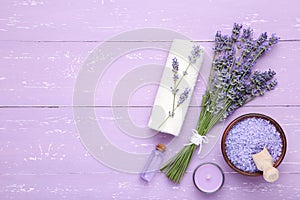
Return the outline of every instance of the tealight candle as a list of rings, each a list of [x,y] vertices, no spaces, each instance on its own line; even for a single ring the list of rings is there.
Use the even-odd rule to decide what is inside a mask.
[[[212,193],[217,191],[223,186],[224,180],[224,174],[222,170],[217,164],[213,163],[203,163],[198,166],[195,170],[193,176],[194,183],[197,188],[201,191],[207,193]]]

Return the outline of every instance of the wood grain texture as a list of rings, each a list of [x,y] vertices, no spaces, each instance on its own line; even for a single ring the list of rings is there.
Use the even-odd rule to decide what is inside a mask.
[[[225,172],[226,181],[223,189],[215,195],[208,197],[214,199],[222,199],[226,197],[236,199],[242,196],[249,200],[256,196],[263,197],[267,195],[274,198],[278,196],[288,199],[293,199],[299,196],[299,155],[298,135],[300,119],[299,108],[292,108],[282,107],[275,109],[271,107],[247,107],[239,110],[226,122],[225,126],[234,118],[242,114],[252,112],[259,112],[271,116],[279,122],[284,130],[288,141],[288,150],[285,158],[279,169],[281,173],[280,180],[273,184],[266,183],[262,178],[247,177],[234,173],[226,164],[221,154],[219,141],[207,158],[201,159],[194,157],[187,173],[181,186],[172,184],[163,174],[158,174],[152,183],[147,185],[140,180],[137,174],[129,174],[113,170],[95,160],[84,148],[79,140],[73,120],[72,108],[47,108],[43,109],[37,108],[1,108],[2,117],[0,121],[1,127],[0,164],[1,168],[0,195],[3,197],[21,199],[25,197],[32,198],[54,198],[81,199],[85,197],[91,198],[118,199],[137,199],[140,194],[145,194],[144,199],[152,198],[157,199],[165,198],[174,199],[191,199],[205,197],[193,186],[191,177],[193,170],[199,163],[211,161],[218,163]],[[97,119],[105,134],[113,144],[127,151],[131,151],[147,153],[158,140],[154,137],[145,140],[135,139],[125,134],[126,130],[118,129],[113,119],[111,108],[95,108],[97,115]],[[183,132],[187,132],[193,126],[198,109],[192,107],[189,111]],[[145,110],[141,113],[148,113],[150,108],[130,108],[134,110]],[[132,119],[136,124],[140,121]],[[288,196],[284,190],[289,190]],[[138,115],[145,118],[145,115]]]
[[[298,60],[300,53],[300,19],[299,4],[297,0],[277,2],[265,0],[246,1],[228,0],[223,1],[209,0],[202,1],[190,0],[178,2],[156,0],[149,2],[129,0],[81,0],[77,1],[17,0],[13,1],[1,1],[0,8],[0,199],[154,199],[281,199],[292,200],[300,198],[300,148],[299,143],[300,121],[300,93],[299,64]],[[136,127],[146,127],[162,71],[158,70],[151,72],[151,82],[132,89],[130,96],[120,93],[116,95],[116,88],[126,75],[135,73],[142,66],[148,64],[163,66],[168,52],[155,49],[135,49],[115,59],[99,77],[96,91],[84,91],[94,94],[94,105],[73,105],[74,88],[84,61],[96,47],[116,35],[129,31],[151,27],[172,30],[185,35],[205,47],[210,56],[215,32],[219,30],[229,33],[234,22],[242,23],[253,28],[256,34],[266,31],[270,33],[276,32],[281,38],[281,42],[257,63],[259,69],[276,69],[279,84],[276,90],[240,109],[226,121],[223,128],[236,117],[249,112],[256,112],[266,114],[277,120],[284,130],[288,141],[287,153],[283,162],[279,167],[281,174],[279,181],[272,184],[267,183],[260,177],[246,177],[236,173],[226,164],[222,156],[219,140],[208,156],[203,159],[194,157],[181,185],[176,185],[167,180],[160,172],[149,185],[139,179],[138,174],[131,174],[112,169],[94,158],[81,142],[75,122],[74,109],[94,109],[95,119],[110,142],[124,151],[139,154],[148,154],[157,142],[172,143],[172,138],[160,134],[143,139],[129,135],[131,123]],[[192,181],[192,172],[197,165],[209,161],[218,163],[224,171],[226,180],[222,190],[212,195],[205,195],[196,190]],[[199,104],[204,91],[203,78],[199,78],[182,132],[187,135],[195,127],[200,109]],[[137,40],[110,41],[121,48],[143,42],[150,46],[160,44],[170,47],[172,41],[148,40],[146,36],[143,41]],[[113,104],[114,96],[125,98],[122,104]],[[115,112],[120,113],[127,113],[129,117],[117,116]],[[151,135],[155,133],[145,129],[145,134]],[[141,82],[146,81],[145,77],[139,77]]]
[[[279,34],[283,39],[291,40],[300,39],[299,32],[299,13],[297,0],[290,0],[289,3],[283,2],[279,2],[273,3],[267,0],[254,1],[250,3],[245,1],[225,0],[226,1],[207,0],[200,3],[196,0],[190,0],[173,3],[169,1],[162,2],[157,0],[146,3],[140,1],[130,0],[121,1],[119,0],[85,0],[74,1],[70,0],[62,1],[56,0],[52,1],[34,0],[18,0],[16,1],[6,1],[1,4],[1,13],[0,17],[1,28],[0,37],[4,40],[49,41],[102,41],[118,33],[134,29],[148,27],[156,27],[174,30],[182,33],[197,40],[211,40],[216,30],[221,29],[230,30],[234,21],[254,26],[256,31],[260,32],[264,31],[275,32]]]
[[[84,172],[86,166],[89,172],[98,172],[107,169],[97,163],[90,160],[91,156],[86,152],[80,141],[75,125],[72,108],[2,108],[0,121],[1,127],[1,152],[0,160],[2,173],[14,173],[14,171],[25,173],[67,173],[69,169],[72,172]],[[284,172],[300,173],[300,169],[290,164],[299,162],[300,156],[298,153],[300,148],[297,141],[300,121],[300,108],[287,107],[283,107],[275,109],[272,107],[244,107],[239,110],[225,122],[223,129],[236,117],[243,114],[251,112],[259,112],[268,115],[277,120],[285,132],[288,142],[288,149],[283,166],[287,165],[287,167],[283,168]],[[106,137],[115,145],[129,152],[142,153],[148,153],[158,141],[164,139],[156,132],[156,136],[145,139],[136,138],[128,135],[126,127],[117,126],[116,117],[112,112],[112,108],[95,108],[96,118]],[[151,108],[142,108],[118,108],[129,112],[133,116],[141,116],[138,118],[132,116],[129,120],[138,126],[145,126],[150,114],[139,115],[135,113],[149,113]],[[197,122],[197,115],[200,108],[191,107],[182,130],[183,133],[190,132],[191,127],[195,126]],[[222,155],[220,149],[220,140],[206,159],[220,158],[219,161],[223,161]],[[222,167],[226,168],[225,172],[231,172],[224,162]],[[128,119],[122,118],[124,125],[128,124]],[[173,138],[165,139],[165,143],[170,143]],[[69,165],[74,162],[78,164],[74,165]],[[20,141],[15,139],[20,137]],[[196,159],[196,164],[200,161]],[[84,111],[85,108],[80,108]],[[46,164],[48,167],[44,168]]]
[[[80,72],[80,67],[91,50],[102,43],[88,43],[82,42],[78,43],[70,42],[65,43],[57,42],[53,43],[19,42],[0,42],[1,47],[0,52],[0,82],[2,87],[0,89],[0,95],[4,97],[0,99],[0,104],[7,106],[34,106],[38,105],[47,106],[71,106],[72,102],[74,87],[75,83]],[[298,60],[298,55],[300,55],[300,41],[298,42],[283,42],[274,47],[273,50],[260,59],[257,64],[257,69],[260,70],[274,69],[277,73],[277,78],[279,82],[278,88],[273,92],[269,93],[266,98],[258,98],[250,104],[255,105],[299,105],[300,86],[298,80],[298,75],[300,71]],[[167,52],[153,49],[134,49],[126,54],[115,59],[113,63],[104,67],[105,69],[98,79],[98,85],[96,91],[87,91],[95,94],[95,106],[111,106],[116,87],[125,75],[131,74],[142,66],[148,64],[154,64],[164,66]],[[146,83],[144,88],[132,88],[134,94],[128,105],[135,105],[152,106],[157,88],[161,77],[162,70],[158,69],[151,74],[152,84]],[[203,77],[199,76],[199,80],[191,105],[198,105],[201,100],[201,96],[204,91],[203,82]],[[198,43],[205,47],[208,54],[212,54],[212,43],[204,42]],[[118,46],[122,47],[129,44],[119,41]],[[136,77],[136,79],[142,79],[146,77]],[[165,45],[171,45],[170,41]],[[276,58],[276,62],[272,61]]]
[[[226,181],[224,187],[217,193],[210,195],[206,195],[197,191],[191,180],[192,174],[188,173],[180,186],[174,184],[165,179],[163,174],[158,174],[154,179],[153,183],[146,184],[133,175],[128,175],[115,172],[101,174],[74,174],[61,176],[63,175],[34,175],[2,176],[1,178],[6,184],[0,184],[3,199],[38,199],[42,198],[49,199],[129,199],[144,199],[142,200],[153,199],[157,200],[164,199],[211,199],[220,199],[229,198],[234,200],[243,199],[265,198],[266,196],[273,199],[282,199],[293,200],[299,198],[299,174],[286,174],[282,175],[279,181],[271,186],[259,178],[255,179],[247,177],[242,177],[238,174],[234,173],[225,173]],[[286,190],[290,190],[287,195]]]

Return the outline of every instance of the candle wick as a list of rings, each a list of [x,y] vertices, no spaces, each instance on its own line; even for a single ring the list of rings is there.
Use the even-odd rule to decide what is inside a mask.
[[[209,176],[208,174],[206,177],[206,180],[210,180],[211,178],[210,174]]]

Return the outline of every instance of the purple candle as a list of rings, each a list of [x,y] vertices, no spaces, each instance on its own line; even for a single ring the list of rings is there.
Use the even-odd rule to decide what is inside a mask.
[[[197,188],[201,191],[207,193],[212,193],[218,191],[222,186],[224,182],[224,174],[222,170],[217,164],[213,163],[203,163],[198,166],[195,170],[193,176],[194,183]]]

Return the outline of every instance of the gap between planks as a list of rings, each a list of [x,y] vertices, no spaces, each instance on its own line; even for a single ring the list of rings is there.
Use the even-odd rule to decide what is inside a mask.
[[[163,42],[170,43],[174,41],[170,40],[129,40],[125,41],[121,40],[117,40],[111,41],[113,40],[108,41],[104,40],[0,40],[0,42],[11,42],[30,43],[82,43],[80,42],[91,43],[107,42],[114,43],[118,43],[123,42],[121,43],[139,42]],[[300,39],[280,39],[279,42],[300,42]],[[191,40],[191,42],[207,42],[211,43],[215,41],[213,40]]]
[[[75,105],[77,106],[73,105],[8,105],[6,106],[2,105],[1,107],[0,105],[0,109],[7,109],[12,108],[10,109],[21,108],[32,108],[36,109],[41,108],[151,108],[154,106],[148,105]],[[269,107],[284,108],[294,107],[296,108],[300,107],[300,105],[246,105],[242,107],[246,107],[251,108],[251,107],[256,108],[271,108]],[[201,107],[203,106],[192,105],[188,106],[192,108],[197,107]]]

